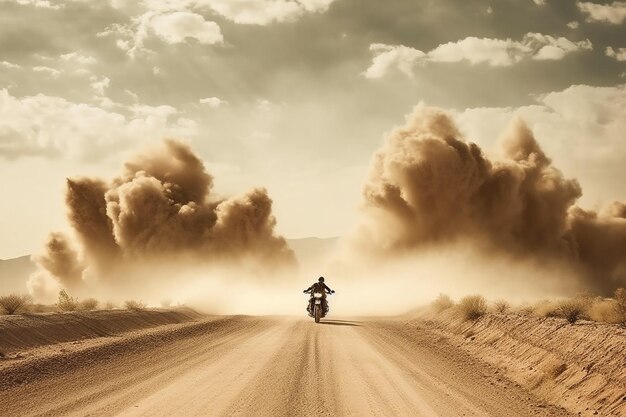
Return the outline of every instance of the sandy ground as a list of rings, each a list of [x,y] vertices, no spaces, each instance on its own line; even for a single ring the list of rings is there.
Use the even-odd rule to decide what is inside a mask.
[[[119,337],[108,337],[85,341],[78,344],[66,343],[26,351],[14,358],[0,360],[0,415],[13,416],[273,416],[503,416],[567,416],[565,411],[549,405],[503,377],[496,368],[474,359],[453,344],[422,329],[397,321],[359,321],[329,320],[322,324],[298,318],[237,316],[208,318],[200,321],[131,332]]]

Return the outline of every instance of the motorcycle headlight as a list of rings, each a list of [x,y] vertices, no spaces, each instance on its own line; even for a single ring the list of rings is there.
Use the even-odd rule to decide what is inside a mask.
[[[314,298],[322,298],[323,294],[321,293],[314,293]]]

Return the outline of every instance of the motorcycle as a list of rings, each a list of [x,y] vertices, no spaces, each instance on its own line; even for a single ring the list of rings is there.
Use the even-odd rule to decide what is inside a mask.
[[[309,300],[309,315],[315,319],[315,323],[319,323],[321,318],[325,317],[326,313],[324,311],[323,306],[323,302],[324,294],[320,292],[312,292],[312,300]],[[334,289],[328,294],[334,294]],[[304,292],[309,294],[311,292]]]

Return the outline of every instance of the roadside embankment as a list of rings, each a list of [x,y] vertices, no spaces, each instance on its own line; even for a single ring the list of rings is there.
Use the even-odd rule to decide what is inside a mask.
[[[423,314],[409,323],[428,329],[448,339],[471,354],[502,369],[507,377],[527,388],[544,399],[581,415],[626,416],[626,330],[616,325],[580,321],[573,325],[562,319],[554,318],[534,317],[516,313],[489,313],[474,321],[463,321],[453,307],[438,314]]]
[[[188,308],[170,310],[144,310],[140,311],[114,310],[16,315],[0,316],[0,352],[7,354],[15,351],[72,341],[117,335],[136,330],[145,329],[163,325],[187,322],[199,319],[202,315]]]

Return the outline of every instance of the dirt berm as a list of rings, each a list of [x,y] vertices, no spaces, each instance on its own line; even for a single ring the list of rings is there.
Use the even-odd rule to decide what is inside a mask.
[[[168,324],[182,323],[199,319],[202,315],[188,308],[181,308],[172,310],[146,310],[140,311],[112,310],[80,312],[33,314],[6,316],[0,316],[0,352],[8,354],[16,351],[65,342],[108,336],[113,336],[136,330],[145,329]]]
[[[462,321],[451,309],[437,315],[427,314],[410,322],[415,325],[436,332],[450,340],[469,353],[502,369],[508,377],[551,403],[557,404],[576,414],[610,416],[626,416],[626,330],[618,326],[584,321],[571,325],[563,319],[535,317],[512,313],[488,314],[475,321]]]

